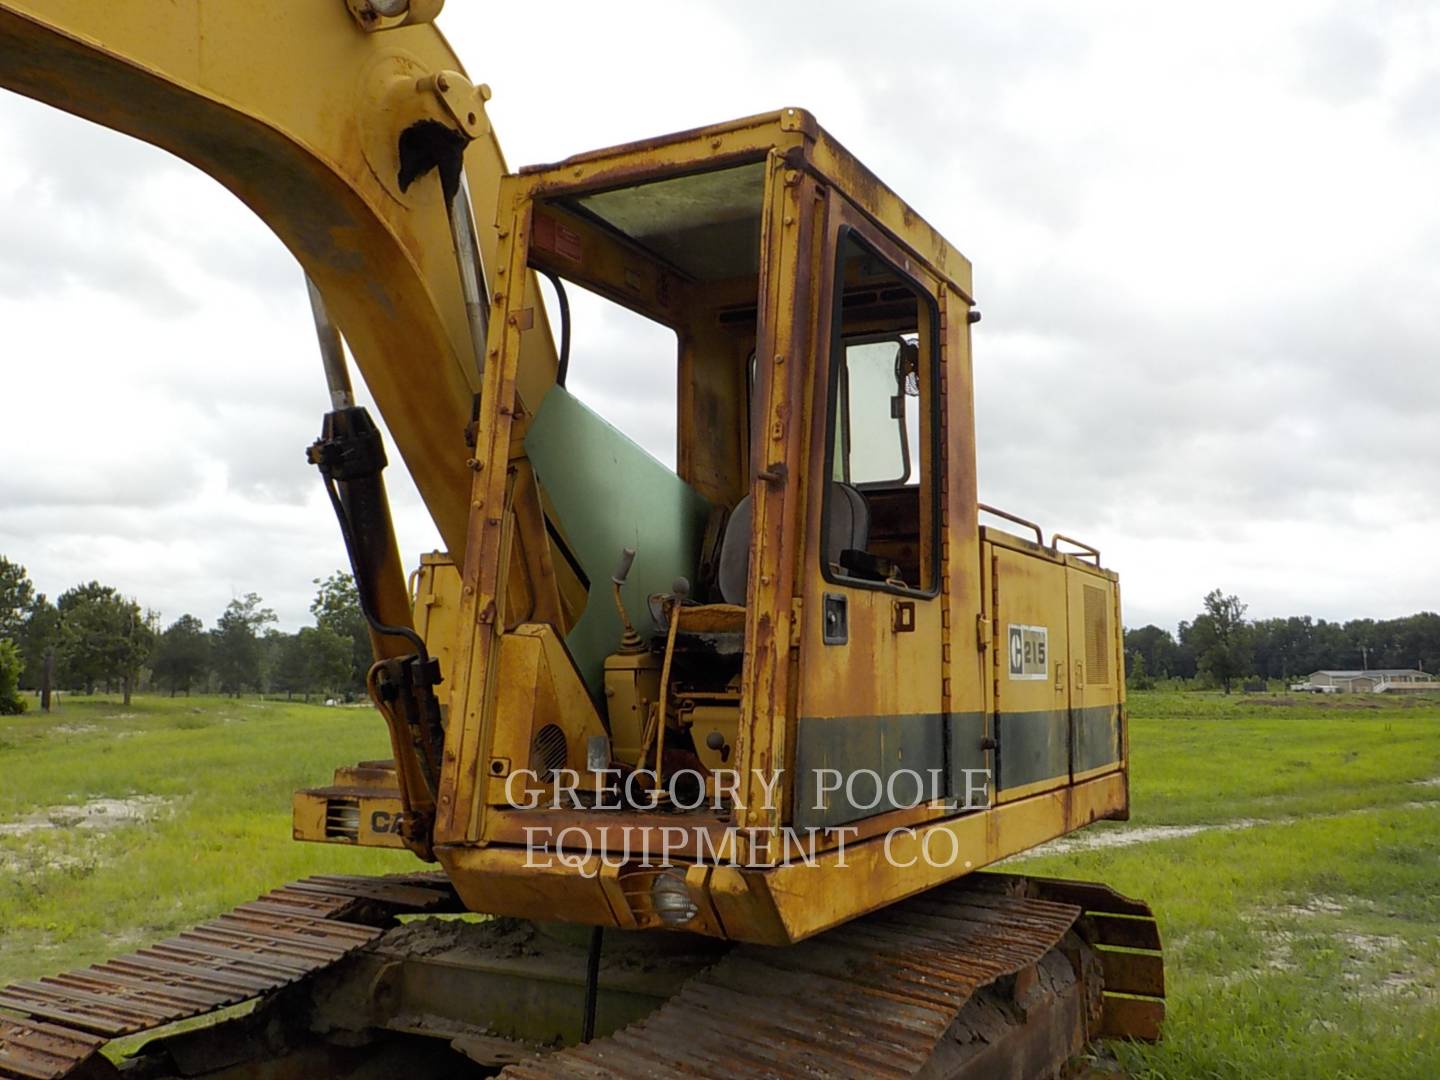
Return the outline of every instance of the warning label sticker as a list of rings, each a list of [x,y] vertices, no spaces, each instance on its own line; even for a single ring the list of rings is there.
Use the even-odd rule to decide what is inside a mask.
[[[1045,680],[1048,676],[1048,627],[1008,624],[1009,678],[1017,680]]]

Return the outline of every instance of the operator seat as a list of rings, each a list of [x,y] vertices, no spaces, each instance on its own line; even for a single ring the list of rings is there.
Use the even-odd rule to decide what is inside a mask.
[[[736,605],[745,605],[752,540],[752,499],[747,494],[736,506],[726,524],[718,561],[717,583],[724,603]],[[828,502],[829,523],[825,560],[828,565],[838,565],[845,550],[863,551],[867,546],[870,523],[869,507],[861,493],[854,487],[841,481],[832,481]]]

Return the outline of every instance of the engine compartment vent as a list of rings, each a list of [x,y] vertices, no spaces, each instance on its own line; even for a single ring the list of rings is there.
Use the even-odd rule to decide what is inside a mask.
[[[538,777],[547,777],[551,772],[565,767],[568,755],[567,741],[563,730],[557,724],[545,724],[534,736],[531,747],[530,768]]]
[[[1087,685],[1104,685],[1110,682],[1109,665],[1110,643],[1106,590],[1086,584],[1084,588],[1085,665],[1085,681]]]

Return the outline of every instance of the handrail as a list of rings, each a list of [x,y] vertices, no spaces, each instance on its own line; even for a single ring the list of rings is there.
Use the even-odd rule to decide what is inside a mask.
[[[1093,546],[1066,535],[1056,532],[1052,537],[1049,548],[1060,554],[1059,546],[1062,542],[1080,550],[1062,553],[1092,558],[1098,568],[1101,564],[1101,555],[1099,550]],[[1037,545],[1046,548],[1043,531],[1038,524],[1011,513],[983,503],[977,503],[978,510],[1004,519],[1034,531]]]
[[[1033,530],[1036,537],[1036,542],[1039,546],[1044,547],[1043,531],[1038,524],[1003,510],[979,502],[978,507],[979,511],[1003,518]]]
[[[1076,554],[1080,557],[1087,555],[1092,556],[1098,568],[1101,564],[1100,551],[1091,545],[1062,534],[1055,533],[1052,538],[1051,547],[1058,552],[1060,542],[1064,542],[1080,550],[1080,552],[1070,554]]]

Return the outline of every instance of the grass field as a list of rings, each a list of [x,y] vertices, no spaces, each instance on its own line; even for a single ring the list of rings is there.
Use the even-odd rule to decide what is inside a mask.
[[[1119,1047],[1119,1062],[1134,1077],[1440,1078],[1440,700],[1407,698],[1290,698],[1151,693],[1131,696],[1134,816],[1129,823],[1104,823],[1017,861],[1025,870],[1104,881],[1155,906],[1166,940],[1171,1005],[1165,1041],[1156,1047]],[[153,940],[308,872],[396,872],[416,865],[408,855],[293,843],[289,836],[289,792],[327,781],[334,765],[387,755],[384,732],[370,711],[247,700],[138,698],[129,710],[103,700],[65,700],[62,713],[0,719],[0,982],[74,966]]]
[[[1026,871],[1097,880],[1150,902],[1160,920],[1166,948],[1169,1009],[1165,1041],[1154,1047],[1120,1047],[1118,1057],[1137,1078],[1440,1078],[1440,701],[1377,696],[1305,698],[1156,693],[1132,695],[1132,821],[1099,825],[1017,862]]]
[[[139,696],[127,710],[114,701],[66,697],[59,713],[0,717],[0,976],[9,981],[85,963],[155,940],[299,876],[319,872],[400,872],[418,865],[409,854],[292,842],[289,799],[294,789],[328,783],[336,765],[390,755],[384,728],[372,710],[201,697],[175,699]]]

